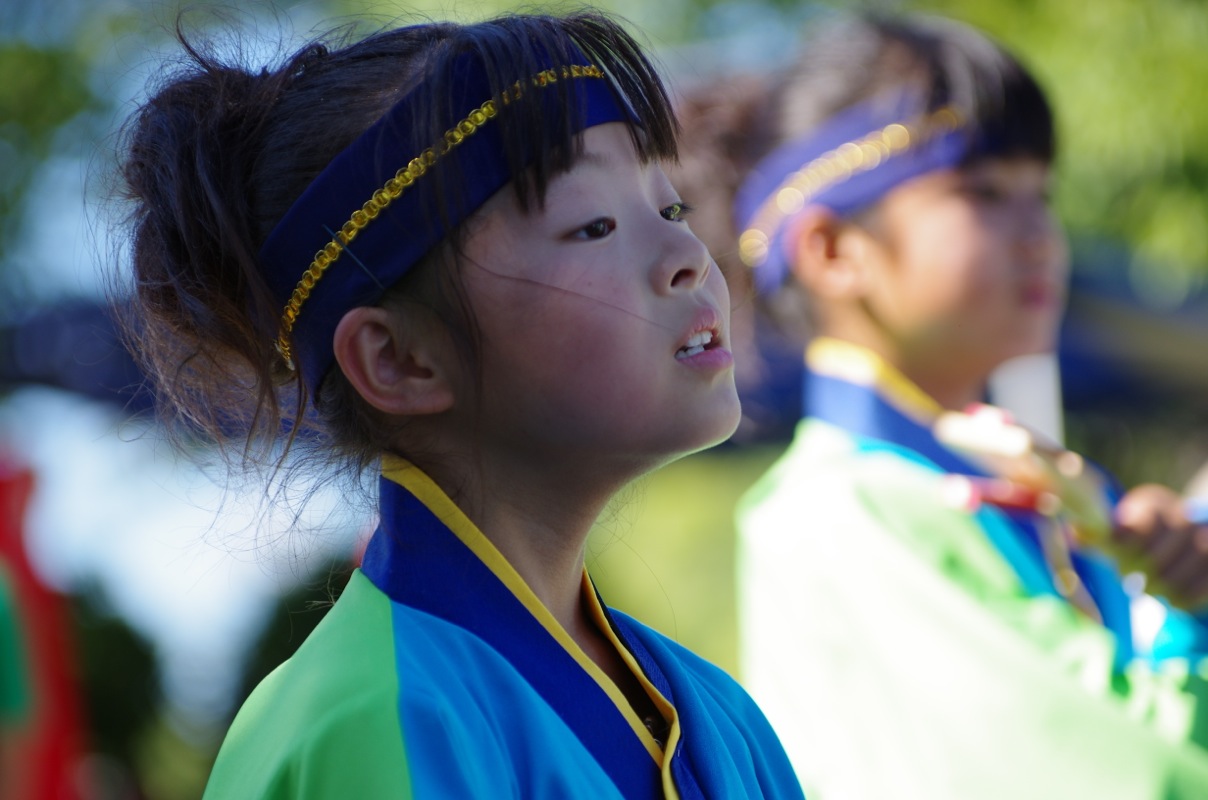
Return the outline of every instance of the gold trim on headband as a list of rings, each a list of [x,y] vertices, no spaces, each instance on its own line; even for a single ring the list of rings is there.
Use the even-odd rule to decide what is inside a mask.
[[[788,176],[759,208],[739,238],[739,256],[748,267],[758,267],[767,260],[772,235],[783,219],[801,211],[808,200],[821,192],[858,174],[873,169],[889,158],[936,136],[947,134],[961,126],[961,117],[954,108],[946,106],[911,124],[893,123],[860,138],[843,144],[819,156]]]
[[[283,311],[276,347],[291,371],[296,370],[290,343],[291,334],[302,307],[317,283],[359,233],[442,157],[452,150],[498,113],[495,100],[487,100],[446,132],[437,144],[428,148],[398,171],[358,209],[323,248],[319,250],[299,281]],[[541,71],[531,78],[533,86],[542,87],[557,82],[559,78],[605,78],[603,71],[596,65],[569,65],[557,70],[553,68]],[[521,96],[524,90],[518,80],[511,88],[504,91],[501,98],[504,106]]]

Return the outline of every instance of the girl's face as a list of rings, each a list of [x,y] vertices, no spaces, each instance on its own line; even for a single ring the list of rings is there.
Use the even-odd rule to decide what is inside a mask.
[[[986,377],[1004,359],[1053,349],[1063,307],[1069,258],[1064,237],[1049,207],[1050,172],[1047,163],[1031,158],[985,159],[963,169],[936,171],[907,182],[888,193],[875,211],[865,261],[870,271],[865,306],[907,360],[943,359]]]
[[[740,417],[729,344],[729,298],[726,283],[705,247],[688,228],[680,199],[659,166],[638,162],[626,124],[613,123],[587,129],[583,153],[571,170],[551,180],[543,208],[522,212],[509,188],[495,195],[477,215],[466,244],[463,280],[482,337],[480,399],[477,410],[479,442],[550,461],[568,456],[587,466],[626,463],[639,469],[718,442],[731,435]]]

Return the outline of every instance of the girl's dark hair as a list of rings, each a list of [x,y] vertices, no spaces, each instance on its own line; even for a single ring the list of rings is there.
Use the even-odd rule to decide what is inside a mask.
[[[612,85],[634,112],[643,133],[633,139],[640,159],[675,157],[676,122],[661,81],[635,41],[607,16],[586,12],[564,17],[512,15],[474,24],[433,23],[384,31],[352,43],[313,42],[269,70],[228,63],[178,30],[186,59],[166,77],[124,128],[121,167],[129,214],[132,296],[123,300],[130,345],[153,383],[163,411],[216,441],[243,441],[245,458],[256,443],[273,443],[285,431],[319,442],[333,461],[365,466],[396,436],[398,425],[369,410],[335,368],[312,403],[296,373],[285,371],[274,347],[283,301],[271,294],[257,264],[257,253],[270,231],[311,181],[339,153],[421,81],[443,86],[455,57],[472,51],[485,63],[491,87],[503,88],[534,75],[540,53],[565,54],[572,42],[608,75]],[[565,125],[543,124],[540,102],[524,100],[497,117],[518,198],[524,208],[541,205],[549,178],[571,166],[582,140]],[[381,300],[392,308],[419,301],[439,314],[474,355],[473,322],[455,276],[463,231],[457,230]],[[465,109],[432,108],[415,115],[415,130],[434,143]],[[436,171],[437,192],[456,197],[454,173]]]

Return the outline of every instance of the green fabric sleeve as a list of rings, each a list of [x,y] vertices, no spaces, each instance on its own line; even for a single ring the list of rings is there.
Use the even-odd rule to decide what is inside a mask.
[[[6,569],[0,563],[0,727],[18,726],[28,714],[31,703],[31,689],[28,676],[27,652],[22,635],[19,610]]]
[[[224,742],[203,797],[210,800],[410,800],[411,793],[398,710],[398,694],[389,599],[372,589],[367,579],[358,571],[333,609],[293,657],[260,684],[238,714]]]

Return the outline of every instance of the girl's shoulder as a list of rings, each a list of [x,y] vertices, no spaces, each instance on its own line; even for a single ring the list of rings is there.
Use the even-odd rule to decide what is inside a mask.
[[[323,787],[356,786],[367,798],[397,796],[397,786],[406,786],[406,764],[399,729],[389,601],[357,571],[334,607],[291,658],[263,680],[240,709],[225,739],[207,787],[206,798],[308,798],[325,796]]]
[[[206,798],[309,798],[516,797],[556,796],[611,796],[608,779],[581,744],[509,662],[471,632],[431,614],[393,601],[358,570],[333,608],[298,651],[260,684],[240,711],[221,749]]]

